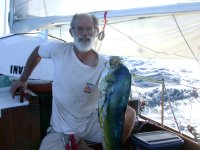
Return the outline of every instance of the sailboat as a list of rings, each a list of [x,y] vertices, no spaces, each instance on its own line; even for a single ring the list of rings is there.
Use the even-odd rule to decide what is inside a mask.
[[[200,47],[199,43],[200,39],[200,2],[194,2],[192,3],[183,3],[149,7],[114,10],[103,10],[92,12],[91,13],[98,17],[100,21],[100,33],[95,44],[95,49],[100,53],[107,55],[128,56],[132,56],[136,58],[161,59],[180,59],[184,60],[193,59],[199,65],[200,55]],[[72,39],[68,33],[70,21],[73,15],[66,15],[61,12],[57,12],[49,6],[53,5],[57,8],[62,8],[59,4],[52,0],[45,1],[35,0],[31,1],[17,0],[10,0],[9,21],[9,26],[10,34],[0,37],[0,52],[5,55],[0,55],[0,74],[14,78],[18,78],[22,72],[27,58],[35,46],[48,41],[55,40],[61,42],[70,42]],[[27,97],[31,106],[29,107],[23,105],[21,109],[17,107],[7,109],[2,107],[2,119],[0,119],[0,145],[0,149],[37,149],[41,139],[44,135],[49,124],[49,120],[51,111],[51,93],[52,67],[51,61],[43,60],[30,77],[28,87],[32,92],[28,91],[26,95],[32,95]],[[176,135],[184,141],[179,149],[184,150],[200,150],[200,145],[191,137],[164,125],[162,120],[160,123],[145,116],[138,114],[139,120],[137,125],[141,132],[149,132],[150,136],[152,131],[166,131]],[[125,145],[126,149],[134,148],[131,136]],[[138,110],[138,103],[131,98],[128,104]],[[97,144],[91,144],[90,146],[96,149],[103,148]],[[25,127],[28,121],[29,127],[23,130],[18,128]],[[11,120],[15,117],[14,121],[15,126],[9,121],[8,116]],[[30,116],[26,117],[24,112],[31,116],[32,120],[30,120]],[[21,116],[26,122],[25,124],[20,118]],[[21,113],[18,115],[16,110]],[[42,9],[39,12],[38,7]],[[32,124],[34,122],[35,129]],[[162,116],[165,114],[162,111]],[[133,134],[136,133],[134,129]]]

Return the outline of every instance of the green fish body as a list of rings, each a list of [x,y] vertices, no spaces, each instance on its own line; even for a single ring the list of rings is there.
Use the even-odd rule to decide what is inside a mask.
[[[106,150],[121,150],[122,148],[121,140],[124,124],[126,108],[127,108],[128,101],[131,88],[131,75],[128,70],[127,67],[122,64],[119,57],[112,57],[107,63],[100,78],[99,83],[100,94],[99,109],[99,118],[104,140],[104,146]]]

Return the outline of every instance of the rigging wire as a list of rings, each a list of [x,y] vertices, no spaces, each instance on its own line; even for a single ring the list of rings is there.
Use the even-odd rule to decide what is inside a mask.
[[[130,38],[130,40],[143,48],[147,49],[153,52],[158,54],[162,53],[166,55],[169,55],[165,52],[159,52],[150,48],[143,45],[138,42],[132,38],[132,37],[125,33],[121,31],[109,24],[107,25],[112,28],[116,31],[126,36],[126,38],[127,36],[129,40]]]
[[[46,4],[45,0],[43,0],[43,5],[46,17],[47,15],[48,17],[48,14]]]
[[[124,35],[134,43],[145,49],[149,50],[157,54],[172,55],[184,58],[192,58],[194,57],[184,56],[177,54],[171,53],[171,54],[164,52],[160,52],[156,50],[150,48],[146,46],[145,46],[142,44],[133,39],[132,37],[125,33],[121,31],[109,24],[107,25],[116,31]]]
[[[141,76],[134,74],[136,73],[131,73],[132,77],[135,79],[142,79],[143,81],[150,82],[157,83],[161,84],[162,82],[162,80],[160,79],[156,79],[148,77]]]
[[[167,97],[168,102],[172,112],[174,119],[174,120],[179,131],[181,134],[180,128],[177,121],[173,108],[171,104],[171,100],[168,93],[167,94],[167,89],[164,83],[163,87],[164,85],[164,90],[166,91]]]
[[[152,112],[157,114],[160,115],[162,114],[157,110],[155,109],[151,109]],[[163,117],[171,121],[173,121],[175,120],[170,117],[166,116]],[[160,120],[159,118],[158,121]]]
[[[173,116],[174,119],[168,118],[170,117],[163,116],[163,118],[166,118],[170,120],[175,121],[178,131],[181,133],[180,128],[175,115],[171,102],[171,100],[169,94],[167,93],[167,89],[164,83],[163,88],[164,86],[164,91],[167,96],[167,100],[169,104],[169,106],[172,112]],[[137,75],[134,74],[134,78],[136,77],[138,80],[138,78],[140,79],[144,78],[142,79],[145,79],[145,81],[150,82],[155,82],[156,79],[151,80],[150,78],[139,76],[137,78]],[[135,91],[139,96],[139,100],[141,100],[141,97],[138,90],[137,89],[135,82],[134,82],[133,86],[134,86],[136,90]],[[197,94],[196,90],[199,89],[200,89],[200,88],[196,88],[191,86],[189,86],[182,84],[178,84],[181,85],[188,87],[193,88],[193,91],[194,89]],[[162,114],[160,113],[155,110],[153,110],[154,112],[160,115]],[[159,80],[158,79],[156,83],[161,83],[159,84],[163,83],[159,81],[161,80]]]
[[[109,25],[112,25],[124,23],[135,21],[136,21],[144,19],[149,19],[154,18],[156,17],[142,17],[144,18],[130,19],[120,21],[110,22],[109,21]],[[174,29],[169,29],[171,30],[166,30],[166,32],[157,32],[153,33],[153,32],[150,34],[157,34],[157,36],[162,36],[162,34],[171,34],[169,33],[174,32]],[[156,18],[158,18],[157,16]]]
[[[33,33],[17,33],[5,36],[1,37],[0,38],[1,39],[5,39],[13,36],[20,35],[30,35],[34,34],[33,35],[41,33],[39,32],[35,32]],[[68,42],[62,39],[48,34],[49,37],[59,40],[64,42]]]
[[[162,84],[162,79],[156,79],[151,77],[147,77],[134,74],[136,73],[131,73],[132,77],[132,78],[136,79],[140,79],[147,82],[150,82]],[[200,87],[196,87],[184,84],[180,83],[176,83],[174,84],[180,85],[191,88],[196,89],[194,90],[200,89]]]
[[[192,49],[184,35],[182,31],[183,30],[181,30],[176,18],[175,19],[175,15],[173,15],[174,20],[178,29],[181,34],[181,35],[189,49],[192,54],[199,65],[200,67],[200,61],[199,63],[198,59],[194,53]]]
[[[117,24],[125,22],[134,21],[134,20],[147,19],[145,18],[139,18],[135,19],[129,19],[121,21],[115,22],[109,22],[109,24],[107,24],[107,25],[116,31],[124,35],[133,42],[143,48],[151,51],[157,54],[172,55],[184,58],[193,58],[193,57],[178,55],[180,54],[173,54],[175,53],[170,54],[166,52],[160,52],[151,48],[148,47],[138,42],[130,36],[127,34],[121,31],[113,26],[111,25],[113,24]],[[171,30],[167,32],[172,32],[172,30]],[[150,18],[155,18],[153,17],[147,17]]]

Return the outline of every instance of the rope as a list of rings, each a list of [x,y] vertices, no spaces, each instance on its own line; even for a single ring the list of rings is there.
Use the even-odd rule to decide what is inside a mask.
[[[103,40],[105,36],[105,29],[107,22],[107,17],[106,19],[107,15],[107,11],[105,11],[104,14],[104,23],[102,31],[99,33],[98,38],[99,41],[103,41]]]
[[[104,23],[102,31],[99,33],[97,37],[98,41],[95,43],[95,47],[97,47],[99,41],[99,45],[98,49],[96,48],[98,52],[99,52],[102,45],[102,42],[105,37],[105,28],[107,24],[107,11],[105,11],[104,14]]]
[[[104,16],[104,21],[103,32],[105,29],[105,27],[107,23],[107,11],[105,11]]]

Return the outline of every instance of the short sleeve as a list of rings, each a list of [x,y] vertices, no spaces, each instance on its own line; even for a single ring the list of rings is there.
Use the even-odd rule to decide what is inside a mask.
[[[63,44],[62,42],[47,42],[49,43],[41,44],[38,52],[38,53],[40,57],[45,58],[52,58],[52,57],[55,53],[54,52],[64,45]]]

